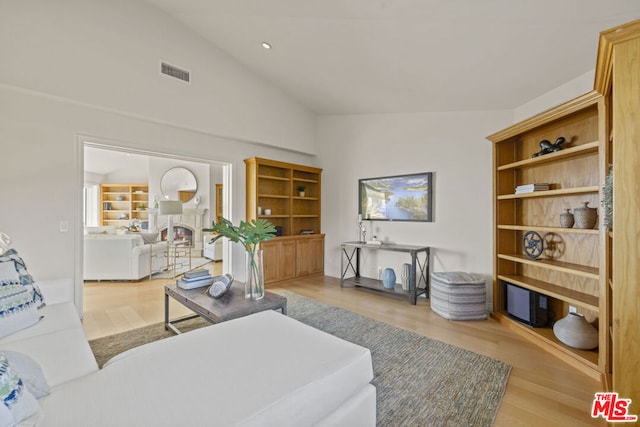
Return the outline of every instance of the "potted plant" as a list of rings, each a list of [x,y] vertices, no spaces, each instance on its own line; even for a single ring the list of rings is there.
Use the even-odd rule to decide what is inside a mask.
[[[300,185],[296,187],[296,191],[297,190],[300,197],[304,197],[305,195],[305,189],[306,187],[302,185]]]
[[[275,236],[276,230],[274,225],[265,219],[255,219],[248,222],[240,221],[239,225],[235,226],[228,220],[223,217],[221,217],[218,223],[212,223],[212,227],[203,229],[204,232],[218,233],[209,242],[213,243],[221,237],[225,237],[233,242],[242,244],[246,252],[246,256],[247,276],[245,282],[245,298],[250,299],[261,299],[264,295],[264,286],[263,257],[262,250],[258,249],[260,242],[269,240]]]

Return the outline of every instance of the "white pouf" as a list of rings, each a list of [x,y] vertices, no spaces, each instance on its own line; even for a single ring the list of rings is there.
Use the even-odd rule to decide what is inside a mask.
[[[443,317],[450,320],[469,320],[486,319],[488,315],[486,304],[486,287],[484,279],[482,277],[464,272],[443,272],[439,273],[433,272],[431,276],[430,304],[433,311]]]

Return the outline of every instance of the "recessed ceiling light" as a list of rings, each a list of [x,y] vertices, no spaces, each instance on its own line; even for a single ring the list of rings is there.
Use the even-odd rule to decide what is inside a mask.
[[[263,48],[268,50],[272,48],[271,44],[268,43],[263,41],[261,44]]]

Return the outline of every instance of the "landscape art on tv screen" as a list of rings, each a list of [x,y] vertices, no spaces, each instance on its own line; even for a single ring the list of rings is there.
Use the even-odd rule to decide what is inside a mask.
[[[372,220],[405,221],[419,221],[432,222],[432,172],[415,174],[363,179],[359,179],[359,198],[360,202],[359,213],[363,219]]]

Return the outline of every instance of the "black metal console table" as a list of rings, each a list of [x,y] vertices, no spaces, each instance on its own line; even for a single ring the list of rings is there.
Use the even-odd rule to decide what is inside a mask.
[[[394,294],[408,296],[414,306],[417,300],[417,296],[423,294],[429,297],[429,282],[430,278],[429,269],[429,263],[430,247],[395,244],[387,244],[377,245],[354,241],[341,243],[341,287],[347,284],[374,289]],[[381,280],[374,279],[360,276],[360,253],[361,249],[410,253],[411,257],[411,272],[409,282],[409,290],[404,290],[399,283],[392,289],[385,288]],[[354,276],[346,277],[349,272],[353,272]],[[424,254],[424,259],[420,259],[419,254]],[[419,286],[424,283],[424,287]]]

